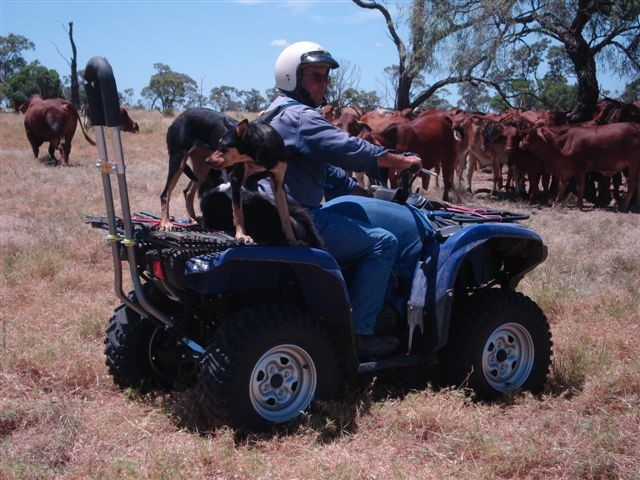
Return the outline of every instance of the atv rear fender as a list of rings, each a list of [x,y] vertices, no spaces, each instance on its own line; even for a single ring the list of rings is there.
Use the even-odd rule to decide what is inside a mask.
[[[298,247],[269,247],[258,246],[250,247],[230,248],[220,253],[195,257],[187,262],[185,270],[185,282],[191,289],[203,295],[229,294],[274,289],[282,285],[285,274],[293,273],[307,309],[313,315],[345,321],[350,325],[351,311],[346,286],[340,270],[334,258],[329,254],[319,249]]]

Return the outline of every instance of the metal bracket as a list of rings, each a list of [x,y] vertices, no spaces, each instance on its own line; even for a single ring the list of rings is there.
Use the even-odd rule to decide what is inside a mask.
[[[97,161],[96,166],[100,171],[103,174],[109,174],[116,173],[116,164],[112,162],[104,161],[99,161],[101,160]]]

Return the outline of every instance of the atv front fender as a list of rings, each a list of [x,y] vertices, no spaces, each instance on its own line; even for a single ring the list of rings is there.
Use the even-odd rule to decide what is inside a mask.
[[[530,271],[546,259],[547,249],[541,238],[536,232],[517,224],[495,223],[488,223],[468,226],[456,232],[441,245],[436,255],[431,257],[435,261],[432,267],[436,269],[433,303],[435,320],[435,331],[436,343],[433,348],[438,349],[447,342],[452,308],[454,300],[455,287],[464,281],[464,287],[478,287],[494,282],[500,283],[503,288],[515,289],[521,279]]]

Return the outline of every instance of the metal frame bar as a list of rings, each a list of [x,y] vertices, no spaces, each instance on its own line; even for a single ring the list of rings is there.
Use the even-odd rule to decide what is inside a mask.
[[[107,240],[111,247],[114,270],[114,288],[117,296],[124,304],[141,315],[155,318],[169,328],[175,329],[174,319],[152,305],[145,296],[137,269],[135,251],[134,227],[132,222],[126,177],[126,170],[120,132],[121,123],[120,116],[120,108],[115,81],[111,67],[105,58],[94,57],[88,62],[84,76],[86,82],[85,87],[89,103],[89,114],[92,124],[97,128],[97,146],[99,159],[96,165],[101,172],[109,229]],[[135,301],[130,300],[123,291],[122,272],[122,260],[120,256],[120,244],[125,246],[130,273],[135,293]],[[124,228],[124,239],[118,231],[111,177],[115,172]],[[205,349],[184,335],[181,340],[196,352],[203,353]],[[107,131],[111,134],[111,150],[116,162],[110,162],[107,145]]]

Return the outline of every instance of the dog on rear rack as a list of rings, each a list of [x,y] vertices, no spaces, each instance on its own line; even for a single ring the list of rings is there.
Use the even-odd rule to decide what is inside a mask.
[[[206,108],[193,108],[187,110],[177,117],[169,127],[167,132],[166,139],[169,156],[169,167],[166,183],[160,197],[161,203],[161,229],[171,229],[169,210],[170,197],[183,172],[189,177],[190,181],[184,192],[186,206],[188,214],[193,220],[197,221],[194,205],[194,198],[198,188],[206,178],[207,174],[212,167],[206,161],[217,148],[221,138],[228,130],[236,126],[238,122],[225,114]],[[191,159],[192,169],[186,162]]]
[[[241,190],[248,178],[262,172],[268,172],[277,211],[280,218],[281,226],[289,245],[299,245],[303,243],[295,238],[284,189],[284,178],[287,166],[284,142],[279,133],[268,123],[258,122],[250,122],[245,119],[234,128],[229,129],[221,138],[217,149],[211,156],[208,162],[217,168],[231,168],[231,184],[233,223],[235,228],[235,238],[249,243],[254,240],[245,232],[244,217],[241,198]]]
[[[261,185],[257,182],[264,176],[255,176],[248,179],[241,191],[241,197],[246,233],[258,243],[277,246],[287,246],[289,243],[281,226],[279,214],[272,198],[263,192]],[[235,228],[233,222],[231,189],[229,176],[226,170],[212,169],[198,191],[202,216],[202,225],[207,228],[232,232]],[[325,249],[323,242],[307,209],[292,201],[287,204],[295,236],[300,243],[314,248]]]

